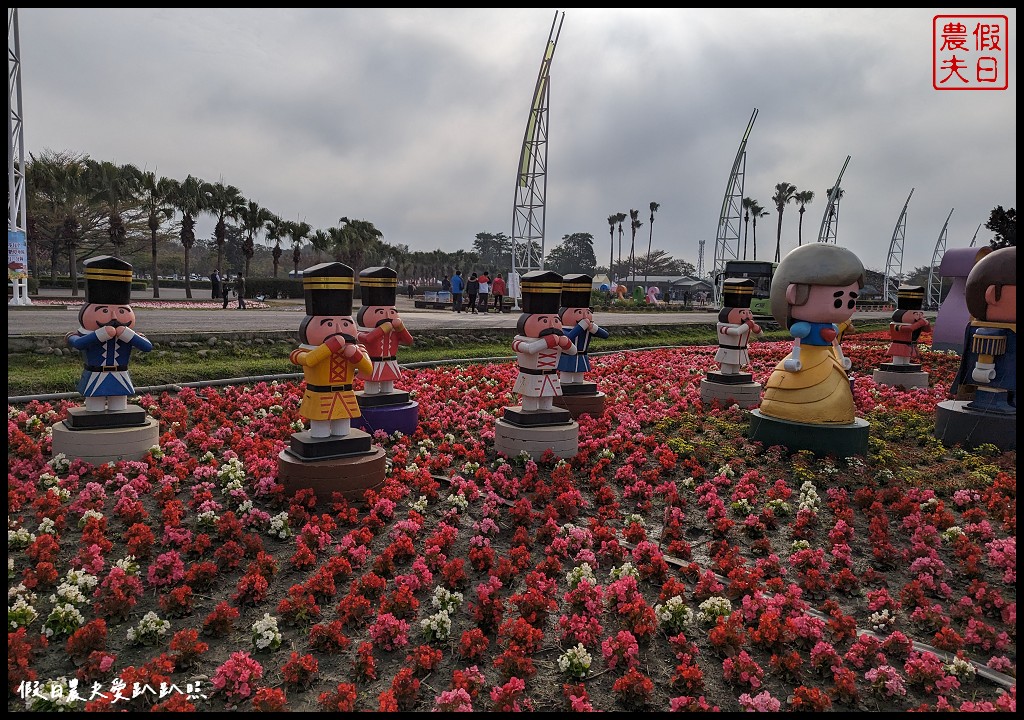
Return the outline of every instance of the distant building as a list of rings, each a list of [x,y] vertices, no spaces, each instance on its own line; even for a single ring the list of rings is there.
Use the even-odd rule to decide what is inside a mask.
[[[711,295],[712,291],[712,286],[710,282],[693,278],[688,276],[669,276],[653,275],[647,277],[645,289],[654,286],[658,287],[662,299],[671,302],[684,302],[687,292],[691,301],[696,300],[698,293],[705,292]],[[637,284],[644,286],[644,276],[636,276],[622,280],[629,288],[631,292]]]

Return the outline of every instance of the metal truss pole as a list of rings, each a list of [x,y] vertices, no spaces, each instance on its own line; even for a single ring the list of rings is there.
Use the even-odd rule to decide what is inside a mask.
[[[948,224],[955,208],[953,208],[947,217],[936,243],[929,268],[926,299],[928,309],[937,309],[941,302],[942,278],[936,272],[946,251],[948,232]]]
[[[904,205],[902,211],[895,227],[888,252],[883,293],[883,301],[887,302],[897,297],[899,285],[902,279],[902,273],[903,251],[905,238],[907,209],[914,191],[913,187]]]
[[[819,232],[818,242],[828,242],[837,243],[837,235],[839,204],[842,194],[840,183],[843,175],[849,163],[851,156],[847,156],[836,182],[829,192],[829,196]]]
[[[556,11],[545,48],[529,113],[516,176],[512,234],[512,272],[514,277],[543,267],[545,222],[548,141],[548,114],[550,91],[550,68],[564,16]],[[519,310],[518,297],[513,293],[514,310]]]
[[[8,164],[9,184],[8,189],[9,211],[9,269],[22,270],[11,265],[12,248],[25,248],[25,266],[17,278],[11,280],[13,289],[10,305],[32,305],[28,290],[27,236],[24,132],[22,109],[20,42],[17,8],[9,8],[8,23],[9,72],[8,77],[9,103],[10,108],[8,130],[9,141]]]
[[[739,259],[740,235],[740,223],[742,215],[742,200],[744,196],[745,165],[746,157],[746,144],[759,110],[754,108],[733,162],[721,208],[716,237],[712,275],[712,282],[714,293],[714,302],[716,306],[721,304],[721,289],[718,281],[724,274],[726,261]]]

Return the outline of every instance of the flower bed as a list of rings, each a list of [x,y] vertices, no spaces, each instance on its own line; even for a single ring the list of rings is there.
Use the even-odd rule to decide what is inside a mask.
[[[388,452],[387,482],[362,505],[316,505],[306,492],[284,498],[276,481],[277,455],[300,425],[300,383],[213,388],[138,398],[161,427],[160,446],[145,461],[95,467],[50,456],[50,427],[78,403],[38,403],[9,408],[9,709],[250,710],[451,711],[1015,710],[1015,452],[947,450],[932,435],[934,412],[959,362],[955,354],[923,353],[933,386],[906,392],[873,384],[870,371],[887,360],[882,339],[855,335],[843,347],[854,363],[857,412],[871,423],[870,457],[819,459],[750,443],[746,411],[703,405],[698,388],[714,352],[706,346],[595,357],[592,378],[609,397],[603,418],[581,417],[579,454],[570,461],[498,457],[493,450],[494,422],[512,398],[513,363],[410,370],[401,383],[420,403],[420,424],[414,437],[376,437]],[[763,383],[790,343],[753,345],[754,378]]]
[[[200,309],[220,310],[224,309],[222,300],[131,300],[131,306],[135,309],[184,309],[193,310]],[[59,306],[78,307],[84,303],[84,299],[66,298],[34,298],[31,303],[36,306]],[[270,307],[268,303],[253,299],[246,299],[246,309],[265,309]],[[227,309],[237,309],[237,298],[231,298]]]

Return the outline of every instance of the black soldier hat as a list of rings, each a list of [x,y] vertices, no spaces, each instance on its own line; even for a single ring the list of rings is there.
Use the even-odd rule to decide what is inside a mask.
[[[352,312],[354,283],[354,273],[352,268],[340,262],[328,262],[309,267],[303,271],[303,286],[306,314],[310,316],[351,316]]]
[[[897,294],[897,310],[922,310],[924,299],[924,286],[915,285],[901,284],[898,289]]]
[[[756,286],[755,282],[748,278],[729,278],[723,281],[723,307],[732,308],[750,308],[754,290]]]
[[[359,274],[359,281],[361,301],[362,306],[392,306],[396,304],[397,286],[397,272],[389,267],[372,267],[362,270]]]
[[[132,273],[132,265],[121,259],[111,256],[97,256],[83,261],[86,284],[85,295],[87,304],[117,305],[129,305],[131,297]]]
[[[537,270],[528,272],[522,275],[520,286],[523,303],[523,313],[528,314],[558,314],[562,295],[562,283],[563,279],[560,274],[550,271]]]
[[[593,280],[592,276],[580,273],[565,274],[562,279],[561,307],[568,308],[586,308],[590,307]]]

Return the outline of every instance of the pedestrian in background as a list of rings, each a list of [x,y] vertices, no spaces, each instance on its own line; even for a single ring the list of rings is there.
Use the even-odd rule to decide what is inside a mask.
[[[215,300],[221,297],[221,277],[218,268],[210,274],[211,286],[211,298]]]
[[[477,299],[479,292],[479,282],[477,273],[473,272],[468,281],[466,287],[466,292],[468,300],[467,305],[472,314],[478,314],[477,303]]]
[[[486,314],[488,311],[489,296],[491,284],[489,275],[487,271],[485,271],[479,278],[479,302],[478,306],[481,311]]]
[[[461,270],[456,270],[454,275],[451,279],[449,286],[453,297],[453,311],[457,313],[462,313],[462,301],[463,292],[465,288],[464,284],[465,282],[462,276]]]
[[[240,273],[237,275],[235,291],[236,291],[238,298],[238,309],[246,309],[245,295],[246,287],[245,277]]]
[[[506,285],[500,273],[497,273],[491,285],[491,294],[494,299],[494,306],[498,313],[503,312],[503,299],[506,293]]]
[[[227,309],[229,301],[229,296],[232,288],[231,283],[227,281],[230,278],[225,278],[221,283],[221,296],[223,300],[223,309]]]

